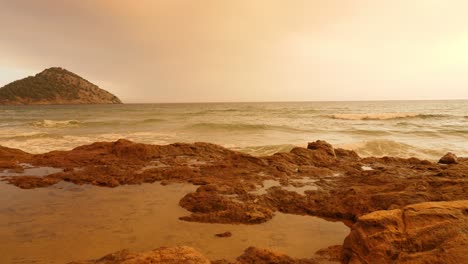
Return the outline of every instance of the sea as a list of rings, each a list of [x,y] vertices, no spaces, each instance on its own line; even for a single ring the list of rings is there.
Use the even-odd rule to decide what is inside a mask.
[[[113,141],[123,138],[137,142],[162,145],[178,142],[208,142],[218,144],[227,148],[259,156],[288,151],[297,146],[305,147],[309,141],[325,140],[337,147],[355,150],[360,156],[383,156],[416,157],[435,161],[450,150],[459,156],[468,156],[468,101],[376,101],[354,102],[273,102],[251,103],[198,103],[152,104],[94,105],[0,106],[0,145],[12,148],[16,148],[32,153],[42,153],[54,150],[69,150],[78,146],[98,141]]]

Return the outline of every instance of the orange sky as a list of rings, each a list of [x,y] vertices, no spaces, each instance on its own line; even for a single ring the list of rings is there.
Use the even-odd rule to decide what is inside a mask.
[[[14,1],[0,0],[0,85],[51,66],[62,66],[85,77],[117,95],[127,102],[249,101],[435,99],[468,99],[468,15],[468,2],[460,0],[244,0],[148,0],[132,1],[128,0],[36,1],[20,0]]]

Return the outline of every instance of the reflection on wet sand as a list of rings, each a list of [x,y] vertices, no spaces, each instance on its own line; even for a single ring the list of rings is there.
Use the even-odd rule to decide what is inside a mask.
[[[0,182],[0,243],[0,263],[63,263],[74,260],[97,258],[108,253],[125,248],[137,251],[149,250],[162,246],[188,245],[195,248],[211,259],[233,259],[250,246],[270,248],[284,252],[294,257],[311,257],[317,250],[332,245],[342,244],[344,238],[350,230],[340,222],[329,222],[319,218],[277,213],[273,219],[264,224],[250,225],[206,224],[181,221],[177,219],[189,213],[178,205],[179,199],[186,194],[195,190],[195,186],[184,184],[175,184],[164,186],[157,184],[147,184],[106,188],[87,185],[79,186],[62,182],[52,187],[29,190],[24,190]],[[233,235],[228,238],[217,238],[215,234],[230,231]]]
[[[10,170],[0,170],[0,177],[21,176],[38,176],[40,177],[45,176],[56,173],[63,172],[63,169],[59,168],[49,167],[35,167],[29,164],[25,163],[21,163],[20,166],[22,167],[20,171]]]

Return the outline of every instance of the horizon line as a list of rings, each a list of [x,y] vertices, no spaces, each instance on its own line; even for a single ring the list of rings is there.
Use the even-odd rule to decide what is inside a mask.
[[[426,101],[468,101],[468,98],[463,98],[461,99],[383,99],[361,100],[306,100],[304,101],[300,100],[294,101],[296,100],[284,101],[184,101],[176,102],[178,101],[158,102],[123,102],[123,104],[210,104],[233,103],[309,103],[332,102],[409,102],[413,101],[417,102],[417,101],[421,102]]]

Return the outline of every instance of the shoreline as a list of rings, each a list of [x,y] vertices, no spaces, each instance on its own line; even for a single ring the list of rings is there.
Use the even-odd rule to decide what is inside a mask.
[[[41,153],[54,150],[70,150],[75,147],[99,141],[114,141],[124,138],[137,142],[149,144],[169,144],[179,142],[208,142],[258,156],[269,155],[279,151],[289,151],[291,145],[300,146],[310,140],[320,139],[328,141],[336,147],[355,150],[361,157],[395,156],[404,158],[413,157],[436,160],[449,151],[453,151],[462,156],[468,156],[468,144],[467,118],[468,105],[464,102],[444,102],[398,103],[291,103],[168,105],[73,106],[61,107],[2,108],[0,145],[19,149],[33,153]]]
[[[21,188],[28,189],[46,187],[65,181],[79,185],[88,184],[104,187],[158,182],[164,185],[175,183],[188,183],[197,187],[197,191],[186,194],[178,204],[192,213],[179,219],[190,222],[240,224],[253,225],[270,221],[276,213],[308,215],[345,222],[351,227],[351,232],[339,251],[341,262],[348,263],[358,260],[365,264],[367,259],[376,259],[375,253],[384,261],[397,257],[402,260],[422,255],[442,260],[463,257],[467,234],[444,231],[451,225],[466,229],[468,213],[467,181],[468,158],[461,158],[450,164],[441,164],[415,158],[406,159],[389,157],[377,158],[361,158],[353,151],[335,148],[323,141],[310,142],[307,148],[295,147],[288,153],[277,153],[270,156],[256,157],[234,151],[210,143],[174,144],[161,146],[136,143],[126,140],[119,140],[115,142],[99,142],[78,147],[70,151],[56,151],[34,155],[15,149],[0,147],[0,171],[17,174],[1,179]],[[443,250],[434,255],[423,247],[415,247],[409,242],[417,239],[416,244],[425,244],[429,238],[413,236],[435,231],[440,233],[439,240],[430,242],[434,248]],[[404,212],[419,212],[423,215],[435,214],[434,221],[416,218],[414,226],[400,230],[399,222],[413,219]],[[31,173],[25,164],[41,168],[58,168],[62,170],[42,176],[21,175],[22,172]],[[372,241],[365,234],[371,234],[376,237],[383,236],[381,241]],[[389,232],[397,236],[406,236],[406,242],[398,241]],[[388,247],[402,246],[399,253]],[[269,181],[276,181],[272,186],[263,186]],[[452,243],[454,234],[460,244]],[[380,226],[379,230],[374,230],[375,225]],[[263,193],[254,193],[263,188]],[[301,188],[302,193],[295,192]]]
[[[159,140],[153,139],[149,140],[144,138],[146,136],[151,136],[151,132],[131,133],[127,135],[122,133],[99,138],[99,136],[93,140],[92,135],[85,135],[81,136],[73,135],[68,135],[48,134],[48,132],[35,131],[22,133],[0,142],[0,146],[21,150],[34,155],[57,151],[71,151],[75,148],[97,142],[111,142],[124,138],[133,142],[138,142],[151,145],[193,144],[191,140],[184,140],[178,141],[174,139],[168,140]],[[441,156],[449,152],[461,153],[464,157],[468,151],[454,147],[444,147],[440,146],[422,147],[413,142],[413,144],[403,141],[376,138],[368,140],[359,140],[347,142],[340,142],[333,145],[338,148],[355,151],[362,158],[381,158],[386,156],[406,159],[411,158],[416,158],[433,162],[437,162]],[[292,142],[281,144],[251,145],[242,144],[238,145],[232,142],[222,143],[218,141],[209,144],[215,144],[227,149],[256,157],[260,157],[272,155],[276,153],[287,152],[297,147],[302,147],[304,143]],[[55,121],[58,125],[79,127],[82,123],[76,120],[65,120],[63,121]],[[45,130],[50,130],[54,129],[53,124],[48,125],[49,119],[42,122],[36,122],[35,125]],[[155,133],[155,136],[159,135],[170,137],[170,133]]]

